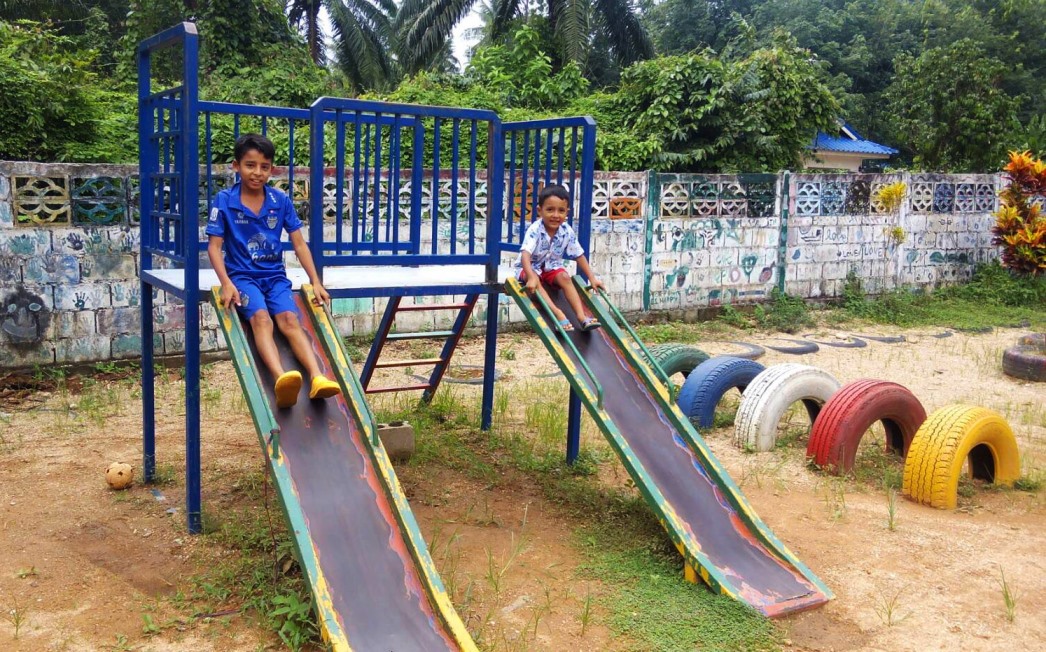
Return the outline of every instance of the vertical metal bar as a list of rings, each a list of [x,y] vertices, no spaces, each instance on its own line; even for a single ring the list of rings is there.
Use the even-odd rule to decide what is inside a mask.
[[[212,172],[212,141],[211,118],[211,114],[208,110],[205,114],[205,147],[206,165],[207,213],[210,214],[213,202],[212,198],[214,194]]]
[[[522,165],[520,171],[520,178],[521,184],[519,204],[520,208],[520,214],[518,228],[519,242],[522,243],[523,237],[528,224],[526,218],[528,206],[528,198],[529,156],[529,148],[530,134],[529,130],[523,129],[522,131],[524,138],[522,159]],[[509,208],[512,211],[516,210],[514,205]],[[515,223],[512,227],[516,228]]]
[[[557,153],[557,166],[556,175],[557,183],[561,185],[563,184],[563,171],[564,167],[563,154],[564,147],[565,129],[561,127],[558,134]]]
[[[412,151],[410,221],[409,225],[411,246],[410,253],[417,256],[421,250],[421,230],[424,175],[424,124],[420,118],[414,122]]]
[[[364,123],[363,146],[363,166],[361,183],[362,189],[362,194],[360,204],[360,227],[361,231],[359,240],[361,243],[366,241],[366,230],[368,199],[369,195],[370,161],[371,125],[368,123]]]
[[[323,202],[324,164],[323,152],[324,146],[324,118],[321,100],[317,100],[310,108],[309,171],[310,222],[309,226],[310,248],[318,272],[322,273],[322,268],[324,263],[323,230],[324,211]]]
[[[499,283],[498,274],[502,252],[502,231],[504,220],[504,212],[503,193],[505,180],[504,167],[505,162],[504,149],[504,137],[500,120],[494,118],[490,123],[488,129],[487,163],[488,177],[487,226],[487,250],[488,256],[486,281],[490,283]],[[496,316],[492,327],[488,321],[488,334],[487,347],[496,348]],[[491,371],[489,393],[489,397],[485,388],[484,401],[493,400],[493,373]],[[492,294],[494,303],[487,302],[496,314],[497,294]],[[493,353],[488,351],[487,356],[492,359]],[[485,403],[489,407],[493,403]]]
[[[374,148],[375,156],[374,172],[373,213],[373,226],[372,245],[374,254],[378,254],[380,208],[382,165],[382,135],[381,114],[375,112],[375,144]]]
[[[470,153],[468,214],[469,222],[469,254],[475,254],[476,228],[475,230],[476,205],[476,167],[477,145],[477,120],[473,119],[470,124]],[[488,247],[497,248],[497,243],[488,243]]]
[[[536,219],[538,212],[538,199],[540,191],[541,167],[541,129],[534,129],[534,149],[533,172],[533,184],[531,192],[531,216]]]
[[[180,197],[181,204],[182,234],[185,274],[185,389],[186,439],[186,509],[189,532],[198,533],[202,530],[200,460],[200,363],[199,264],[199,213],[198,100],[198,35],[187,33],[184,40],[182,108],[180,112],[181,124],[181,172],[184,184]]]
[[[351,213],[352,223],[353,254],[359,254],[359,244],[362,240],[365,229],[360,228],[360,165],[361,139],[360,114],[357,110],[354,114],[354,170]]]
[[[578,204],[578,210],[577,233],[580,244],[586,253],[590,251],[590,226],[592,211],[592,202],[594,173],[596,126],[594,120],[585,117],[587,123],[583,130],[582,157],[580,187],[580,196]]]
[[[267,116],[261,116],[261,135],[267,137],[268,129]]]
[[[551,182],[552,159],[553,149],[553,130],[550,128],[545,130],[546,132],[545,161],[545,173],[544,180],[547,187]]]
[[[484,377],[481,411],[481,430],[489,430],[492,424],[492,419],[494,399],[494,381],[497,349],[496,345],[497,339],[498,313],[498,293],[489,293],[487,297],[487,314],[485,338]],[[493,180],[488,175],[488,189]]]
[[[139,156],[139,206],[140,244],[139,254],[141,305],[140,320],[142,337],[141,342],[141,356],[143,427],[143,477],[146,484],[155,480],[155,382],[153,374],[153,336],[152,287],[144,279],[145,273],[152,269],[152,257],[148,250],[152,245],[150,224],[155,201],[153,190],[153,176],[157,153],[151,138],[154,122],[153,104],[150,100],[151,52],[141,48],[138,52],[138,134]]]
[[[576,126],[572,128],[572,137],[570,159],[570,183],[568,188],[570,199],[570,206],[572,210],[571,222],[572,226],[577,224],[576,208],[577,192],[576,186],[577,178],[577,155],[578,133],[578,129]]]
[[[336,185],[335,192],[335,254],[340,255],[344,254],[343,247],[344,192],[345,160],[345,127],[342,110],[338,108],[335,112],[336,151],[335,168],[335,181]]]
[[[505,241],[509,243],[514,242],[514,226],[513,221],[514,217],[513,210],[514,210],[515,180],[516,167],[517,131],[512,131],[510,140],[509,169],[507,188],[508,198],[507,207],[509,218],[507,226],[508,236]],[[488,173],[488,202],[489,200],[489,185],[493,182]]]
[[[569,392],[568,411],[567,438],[566,459],[567,465],[573,465],[576,461],[580,451],[581,402],[579,397],[572,387]]]
[[[431,234],[432,241],[431,248],[429,253],[434,254],[438,253],[437,243],[438,239],[439,206],[440,182],[440,117],[434,118],[434,151],[433,164],[432,197]]]
[[[456,254],[457,242],[457,215],[458,195],[457,191],[458,183],[459,152],[460,136],[460,119],[454,118],[452,124],[452,145],[450,215],[450,255]]]
[[[292,201],[292,207],[294,203],[295,193],[294,179],[295,173],[295,151],[294,140],[295,120],[291,118],[288,119],[289,135],[288,173],[288,182],[289,194]],[[297,211],[296,206],[294,211]]]
[[[240,113],[234,113],[234,141],[238,139],[240,134]]]
[[[402,150],[401,146],[402,128],[400,120],[400,114],[394,114],[390,144],[390,158],[393,163],[393,170],[390,171],[388,204],[389,208],[389,218],[392,228],[391,241],[396,244],[395,254],[399,255],[399,194],[401,181],[400,177],[402,169]]]

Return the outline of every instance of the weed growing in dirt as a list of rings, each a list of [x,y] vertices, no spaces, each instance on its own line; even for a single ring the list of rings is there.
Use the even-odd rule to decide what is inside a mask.
[[[899,613],[900,601],[900,597],[904,590],[902,587],[890,596],[880,590],[879,595],[879,599],[873,607],[874,611],[883,623],[890,627],[901,622],[911,615],[911,611],[902,615]]]
[[[13,637],[16,641],[19,638],[22,627],[26,624],[28,616],[28,608],[21,598],[15,596],[10,599],[10,604],[0,611],[0,617],[7,622],[13,627]]]
[[[583,600],[582,609],[579,619],[581,625],[580,636],[583,639],[592,617],[593,596],[590,587]]]
[[[896,530],[897,504],[897,491],[892,487],[888,486],[886,490],[887,502],[887,511],[888,515],[887,524],[888,530],[892,532]]]
[[[1000,586],[1001,590],[1008,622],[1014,622],[1016,615],[1016,610],[1018,602],[1018,595],[1015,589],[1006,578],[1004,571],[1000,565]]]
[[[31,566],[27,568],[21,568],[16,571],[16,577],[20,579],[24,579],[28,577],[34,577],[38,576],[38,572],[35,566]]]
[[[826,512],[831,521],[837,522],[845,518],[848,512],[845,493],[846,489],[846,479],[841,477],[830,477],[825,479],[821,484],[821,489]]]
[[[758,325],[766,330],[794,333],[806,327],[812,326],[814,322],[805,303],[802,298],[789,295],[775,287],[771,290],[769,304],[758,304],[754,309],[754,317]]]

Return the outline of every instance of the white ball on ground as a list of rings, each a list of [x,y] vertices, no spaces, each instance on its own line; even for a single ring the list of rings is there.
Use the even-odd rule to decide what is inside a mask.
[[[133,469],[130,464],[119,462],[114,462],[109,465],[105,472],[106,481],[110,488],[118,490],[126,489],[132,484],[133,478]]]

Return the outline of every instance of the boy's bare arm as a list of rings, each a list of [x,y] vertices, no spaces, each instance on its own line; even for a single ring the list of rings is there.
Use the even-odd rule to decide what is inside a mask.
[[[239,292],[229,277],[226,269],[222,250],[223,242],[223,237],[211,235],[208,242],[208,257],[221,285],[220,302],[223,308],[228,308],[234,305],[240,306]]]
[[[540,278],[533,269],[531,262],[531,253],[523,249],[521,258],[522,262],[522,266],[526,277],[525,290],[528,293],[532,293],[538,289],[540,282]]]
[[[300,264],[307,274],[313,287],[314,294],[320,305],[327,305],[330,301],[330,295],[324,287],[320,279],[308,246],[303,237],[300,229],[290,233],[290,241]]]
[[[592,271],[585,256],[583,255],[579,255],[576,260],[578,270],[588,279],[589,283],[594,290],[604,286],[599,278]]]

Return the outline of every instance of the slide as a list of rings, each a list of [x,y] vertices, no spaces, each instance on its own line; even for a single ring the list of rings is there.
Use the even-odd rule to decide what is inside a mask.
[[[311,286],[304,286],[296,299],[305,329],[326,373],[342,384],[342,398],[311,402],[304,391],[295,407],[276,411],[271,374],[257,361],[249,327],[234,312],[220,309],[216,287],[211,298],[217,313],[260,440],[314,600],[323,637],[334,651],[363,650],[404,651],[477,650],[447,595],[390,462],[378,438],[377,429],[354,372],[326,310],[313,305]],[[277,343],[285,368],[302,370],[282,337],[277,334]]]
[[[787,549],[760,519],[685,416],[673,403],[666,388],[643,358],[638,341],[618,325],[616,310],[606,301],[590,294],[578,276],[573,281],[587,306],[602,322],[603,328],[587,332],[559,332],[514,278],[506,279],[505,290],[515,300],[552,355],[684,557],[688,580],[700,576],[713,590],[739,600],[770,617],[818,607],[834,597],[829,589]],[[554,292],[554,300],[576,326],[579,322],[560,292]]]

